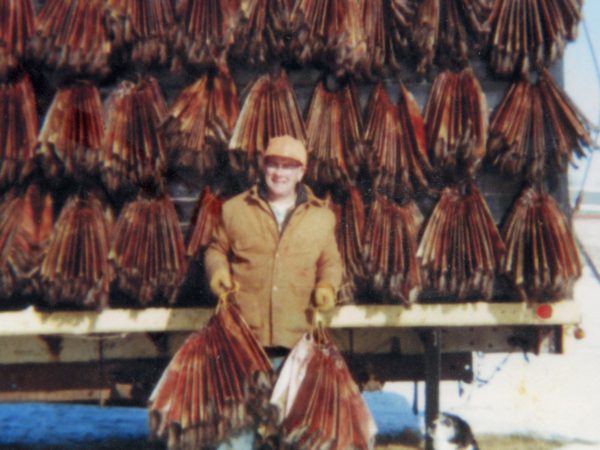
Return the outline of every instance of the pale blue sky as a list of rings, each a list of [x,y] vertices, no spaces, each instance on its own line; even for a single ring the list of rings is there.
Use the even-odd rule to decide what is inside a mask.
[[[568,44],[564,55],[565,88],[573,100],[590,121],[596,125],[600,125],[600,81],[597,76],[590,48],[583,23],[580,23],[577,41]],[[570,170],[571,188],[580,188],[583,171],[590,162],[590,173],[585,184],[585,189],[600,191],[600,155],[597,150],[587,159],[579,160],[579,170]],[[600,7],[600,0],[584,0],[583,18],[585,22],[588,34],[598,60],[600,62]]]

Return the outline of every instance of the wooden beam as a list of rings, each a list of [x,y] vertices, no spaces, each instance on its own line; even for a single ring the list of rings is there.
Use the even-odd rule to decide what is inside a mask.
[[[472,327],[501,326],[578,324],[581,320],[580,308],[575,301],[566,300],[549,304],[551,316],[544,318],[538,312],[538,305],[530,305],[523,303],[496,303],[482,302],[451,304],[428,304],[414,305],[409,308],[399,305],[351,305],[334,308],[331,312],[319,314],[319,318],[327,326],[333,328],[366,328],[389,327],[409,328],[420,327]],[[102,311],[74,311],[40,312],[31,307],[21,311],[12,311],[0,313],[0,336],[49,335],[85,335],[89,334],[193,331],[202,327],[213,313],[213,308],[157,308],[135,309],[106,309]]]
[[[99,402],[110,398],[111,392],[111,388],[97,389],[68,389],[53,391],[44,391],[42,387],[37,391],[22,391],[12,392],[0,391],[0,403],[11,402]]]
[[[36,311],[33,306],[21,311],[13,311],[0,313],[0,336],[71,334],[78,335],[116,333],[137,333],[175,331],[192,331],[200,329],[208,320],[214,311],[210,308],[156,308],[134,309],[106,309],[102,311],[70,311],[42,312]]]
[[[538,311],[539,305],[529,305],[525,303],[498,303],[482,302],[451,304],[428,304],[414,305],[409,308],[397,305],[351,305],[338,307],[330,312],[319,314],[319,319],[329,328],[340,328],[415,327],[475,327],[498,326],[521,326],[532,325],[537,326],[577,324],[581,322],[581,312],[578,304],[573,301],[566,300],[544,305],[544,309]],[[550,317],[543,318],[545,312]]]

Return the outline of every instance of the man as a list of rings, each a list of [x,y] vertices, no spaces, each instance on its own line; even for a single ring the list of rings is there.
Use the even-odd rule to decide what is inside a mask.
[[[270,139],[263,158],[262,179],[257,185],[224,203],[221,221],[214,233],[206,253],[205,261],[212,291],[218,295],[239,286],[237,298],[243,315],[263,346],[291,348],[310,326],[308,311],[311,305],[323,310],[333,307],[342,276],[342,265],[334,233],[335,217],[332,211],[301,182],[306,169],[307,153],[303,142],[289,136],[279,136]]]

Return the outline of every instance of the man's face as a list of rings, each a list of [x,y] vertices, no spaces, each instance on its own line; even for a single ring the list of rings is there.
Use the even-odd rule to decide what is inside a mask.
[[[304,167],[294,160],[275,156],[270,156],[265,160],[264,167],[265,180],[268,190],[269,196],[279,200],[291,198],[295,195],[296,184],[300,182],[304,174]]]

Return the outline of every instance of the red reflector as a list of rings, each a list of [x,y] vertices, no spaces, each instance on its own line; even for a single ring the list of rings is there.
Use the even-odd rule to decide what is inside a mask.
[[[553,311],[552,307],[550,305],[546,304],[542,304],[537,307],[536,312],[537,316],[542,319],[548,319],[552,317]]]

